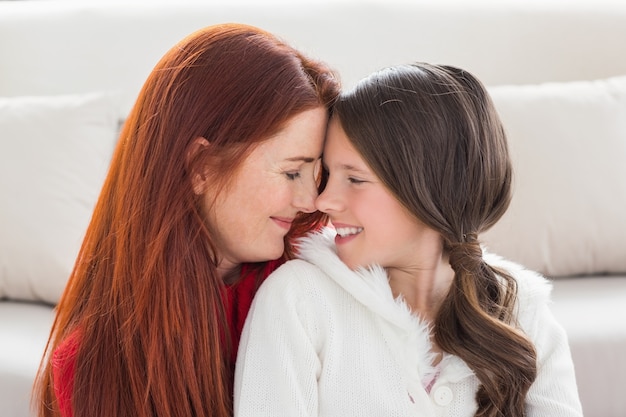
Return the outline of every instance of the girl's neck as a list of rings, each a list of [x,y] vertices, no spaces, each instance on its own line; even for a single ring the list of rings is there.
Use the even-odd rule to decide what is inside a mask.
[[[413,269],[393,270],[388,271],[390,284],[394,297],[402,296],[404,300],[412,312],[428,323],[433,323],[442,303],[448,292],[454,278],[454,272],[450,266],[447,257],[440,256],[428,266]],[[443,359],[443,352],[436,342],[433,334],[431,334],[431,352],[436,354],[433,359],[433,365],[437,365]]]
[[[447,258],[442,255],[428,263],[422,263],[418,266],[402,269],[392,269],[388,270],[390,284],[394,297],[402,296],[405,301],[412,311],[424,320],[432,322],[436,316],[440,306],[443,300],[447,294],[454,277],[454,272],[450,266]]]

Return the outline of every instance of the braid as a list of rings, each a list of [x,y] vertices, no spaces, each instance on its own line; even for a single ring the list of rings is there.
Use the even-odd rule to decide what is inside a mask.
[[[521,331],[515,327],[513,311],[517,290],[515,280],[507,274],[491,267],[483,260],[481,247],[474,233],[466,236],[465,241],[448,244],[449,262],[456,274],[448,295],[445,299],[435,320],[435,339],[442,349],[463,359],[476,374],[481,384],[476,396],[478,408],[476,417],[525,417],[525,397],[536,376],[536,353],[532,344]]]

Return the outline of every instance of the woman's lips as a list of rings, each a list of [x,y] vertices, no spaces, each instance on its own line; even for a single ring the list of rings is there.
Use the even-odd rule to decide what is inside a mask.
[[[272,217],[271,218],[276,224],[285,229],[289,230],[291,227],[293,221],[294,220],[290,218]]]

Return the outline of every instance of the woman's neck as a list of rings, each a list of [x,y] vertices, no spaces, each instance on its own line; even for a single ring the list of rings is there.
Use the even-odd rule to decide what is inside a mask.
[[[228,266],[221,264],[216,268],[218,273],[223,282],[227,285],[233,284],[238,281],[241,271],[241,264],[229,264]]]

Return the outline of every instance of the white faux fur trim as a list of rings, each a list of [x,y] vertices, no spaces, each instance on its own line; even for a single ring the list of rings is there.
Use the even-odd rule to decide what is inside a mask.
[[[327,228],[319,232],[311,234],[299,241],[299,257],[317,266],[357,300],[381,318],[381,330],[385,336],[390,348],[402,363],[418,363],[417,369],[405,369],[409,378],[423,381],[437,370],[432,366],[434,355],[431,350],[430,333],[429,325],[412,312],[406,303],[400,298],[394,299],[385,270],[379,265],[352,271],[337,256],[334,241],[335,231]],[[483,250],[483,257],[486,263],[507,272],[516,280],[518,289],[517,310],[519,317],[529,313],[539,304],[549,302],[552,285],[546,278],[515,263]],[[465,363],[458,358],[449,356],[444,358],[444,362],[452,366],[456,370],[451,374],[460,379],[472,373]]]
[[[515,279],[517,283],[517,301],[518,315],[522,315],[530,309],[535,309],[537,305],[549,303],[552,289],[552,285],[550,281],[540,274],[534,271],[529,270],[514,262],[505,259],[495,254],[483,250],[483,257],[486,263],[494,267],[505,271]]]
[[[416,363],[417,369],[405,369],[408,378],[415,382],[421,383],[429,378],[436,370],[432,365],[435,355],[431,350],[430,333],[429,325],[412,312],[401,297],[394,299],[385,270],[377,265],[367,269],[363,268],[354,271],[347,267],[337,256],[334,241],[334,231],[326,229],[321,232],[311,234],[299,241],[299,257],[315,265],[323,271],[348,293],[382,319],[379,323],[389,347],[401,364]]]

